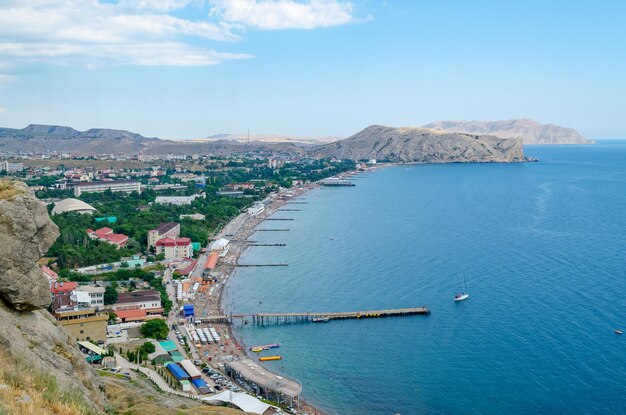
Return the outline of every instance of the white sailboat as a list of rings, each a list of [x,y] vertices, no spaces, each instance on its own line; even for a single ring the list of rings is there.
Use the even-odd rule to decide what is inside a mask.
[[[464,276],[464,272],[462,275],[462,276],[464,288],[464,291],[461,293],[456,294],[454,297],[454,301],[457,302],[462,301],[468,298],[469,296]]]

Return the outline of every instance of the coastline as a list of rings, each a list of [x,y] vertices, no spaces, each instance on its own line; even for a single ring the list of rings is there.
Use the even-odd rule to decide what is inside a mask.
[[[225,237],[231,241],[231,247],[216,269],[219,275],[219,284],[215,287],[218,291],[214,294],[218,301],[212,303],[211,315],[229,315],[232,310],[228,310],[224,302],[225,298],[224,294],[229,288],[228,282],[233,278],[236,272],[235,264],[249,247],[246,242],[256,231],[256,227],[263,223],[279,209],[290,202],[303,196],[312,190],[317,189],[324,186],[319,182],[313,182],[280,194],[273,194],[264,199],[265,210],[255,217],[245,213],[241,214],[226,225],[218,237]],[[217,353],[216,357],[220,359],[239,358],[247,358],[252,360],[267,372],[274,372],[265,366],[249,351],[242,339],[236,337],[232,323],[221,323],[214,326],[221,326],[226,338],[235,343],[227,346],[235,346],[230,349],[226,348],[223,353]],[[323,415],[327,413],[299,397],[298,413],[314,414]],[[386,162],[364,170],[354,170],[345,172],[332,177],[342,178],[349,177],[365,172],[369,172],[392,165]],[[289,377],[286,373],[279,373],[284,376]]]
[[[245,241],[256,232],[255,228],[259,225],[263,223],[280,208],[286,205],[291,201],[303,196],[312,190],[320,188],[320,184],[318,182],[309,184],[295,190],[290,198],[278,198],[276,194],[274,197],[269,196],[266,200],[267,203],[264,211],[259,216],[248,216],[237,232],[231,237],[237,241]],[[236,337],[232,323],[227,323],[227,329],[229,337],[235,341],[239,350],[247,357],[253,360],[267,372],[274,372],[262,364],[243,342],[243,340]],[[219,294],[219,299],[220,309],[225,316],[229,314],[224,306],[224,292],[228,287],[228,283],[236,272],[236,267],[230,267],[232,268],[226,277]],[[299,397],[299,411],[303,413],[324,415],[326,413],[317,408]],[[249,247],[244,242],[236,242],[240,247],[233,258],[236,263]]]

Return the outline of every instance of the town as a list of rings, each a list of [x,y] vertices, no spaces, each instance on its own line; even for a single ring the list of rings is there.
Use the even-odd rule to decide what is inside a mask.
[[[77,343],[86,360],[101,373],[132,378],[140,375],[151,381],[158,390],[217,404],[226,404],[251,413],[299,412],[301,386],[297,381],[269,372],[254,372],[257,363],[247,357],[247,350],[233,338],[226,321],[206,319],[207,314],[221,315],[221,290],[247,244],[228,239],[240,232],[247,236],[253,232],[253,226],[281,205],[313,186],[316,181],[367,167],[350,161],[278,157],[272,158],[256,155],[223,158],[173,156],[127,157],[106,155],[95,157],[72,156],[66,153],[53,155],[13,154],[0,164],[2,176],[26,182],[39,198],[47,203],[50,216],[59,228],[60,236],[39,264],[50,285],[51,313]]]

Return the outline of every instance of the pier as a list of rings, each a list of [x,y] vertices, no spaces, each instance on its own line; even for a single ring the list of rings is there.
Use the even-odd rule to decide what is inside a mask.
[[[306,312],[300,313],[296,312],[286,313],[270,313],[238,314],[202,317],[202,322],[207,322],[211,321],[220,322],[229,322],[235,319],[239,319],[243,321],[250,318],[254,324],[262,325],[266,324],[297,323],[311,322],[315,318],[322,318],[331,320],[354,319],[382,318],[418,315],[430,315],[430,310],[425,306],[423,307],[394,309],[338,312]]]
[[[284,243],[249,243],[249,246],[263,247],[278,246],[286,246],[286,244]]]
[[[288,266],[288,263],[273,263],[269,264],[235,264],[236,267],[277,267]]]
[[[302,209],[298,209],[282,208],[278,208],[277,211],[302,211]]]

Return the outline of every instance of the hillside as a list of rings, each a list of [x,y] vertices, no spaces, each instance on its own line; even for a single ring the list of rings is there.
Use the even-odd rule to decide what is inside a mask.
[[[106,153],[125,154],[137,154],[150,145],[160,141],[156,138],[149,138],[123,130],[107,129],[92,129],[81,132],[69,127],[32,124],[22,129],[0,128],[0,151],[20,152],[25,150],[38,153],[53,152],[69,152],[81,154],[101,154]]]
[[[416,127],[408,127],[396,128],[373,125],[350,137],[336,142],[316,147],[311,150],[311,154],[317,157],[333,157],[357,160],[376,159],[380,161],[399,162],[414,162],[437,163],[460,162],[519,162],[524,160],[521,139],[506,139],[490,136],[481,136],[457,133],[449,133]]]
[[[452,132],[484,135],[485,134],[492,135],[503,138],[521,137],[524,144],[594,144],[595,141],[586,139],[575,130],[571,128],[562,127],[551,124],[542,124],[536,121],[528,119],[512,119],[514,120],[492,121],[440,121],[425,125],[424,127]]]

